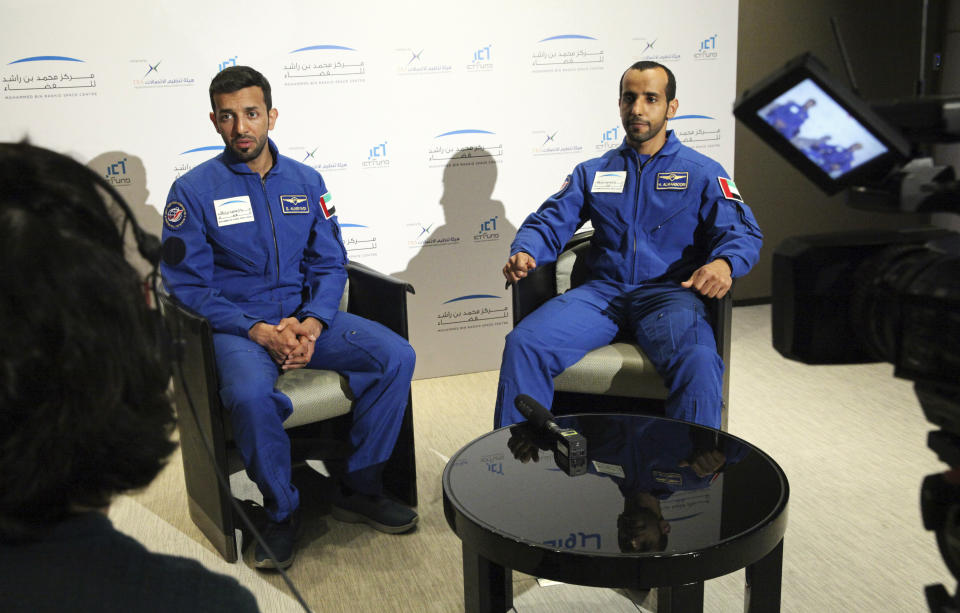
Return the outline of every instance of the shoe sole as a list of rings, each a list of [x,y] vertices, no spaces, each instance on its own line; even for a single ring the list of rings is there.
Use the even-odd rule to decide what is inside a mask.
[[[336,506],[332,506],[331,515],[338,520],[347,523],[364,523],[383,533],[394,534],[398,534],[407,532],[413,529],[419,520],[418,516],[414,518],[410,523],[397,526],[393,526],[380,523],[364,515],[345,509]]]
[[[286,569],[290,567],[294,561],[295,555],[286,560],[280,561],[276,564],[273,559],[269,558],[261,561],[254,560],[254,567],[261,569]]]

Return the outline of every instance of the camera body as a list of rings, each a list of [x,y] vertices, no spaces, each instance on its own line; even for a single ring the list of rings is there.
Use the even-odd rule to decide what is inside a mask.
[[[925,478],[920,494],[924,526],[935,532],[941,555],[954,576],[960,578],[960,233],[930,227],[882,232],[845,232],[790,237],[777,247],[773,256],[772,344],[784,357],[810,364],[844,364],[886,361],[895,365],[894,375],[912,380],[926,419],[941,429],[930,433],[928,445],[951,470]],[[926,143],[960,141],[960,98],[922,98],[870,106],[833,79],[816,58],[804,53],[743,94],[735,104],[734,115],[828,195],[846,189],[848,206],[861,209],[903,213],[960,211],[960,187],[953,168],[938,166],[918,153]],[[960,594],[951,597],[941,584],[925,589],[931,612],[956,611],[960,605]]]

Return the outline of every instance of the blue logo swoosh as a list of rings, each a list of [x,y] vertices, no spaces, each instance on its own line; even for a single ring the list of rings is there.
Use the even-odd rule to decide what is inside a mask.
[[[345,50],[356,51],[356,49],[350,48],[345,46],[335,45],[314,45],[312,46],[305,47],[289,52],[292,53],[296,53],[305,51],[318,50]]]
[[[368,226],[363,225],[359,224],[345,223],[341,223],[339,224],[341,228],[367,228]]]
[[[708,119],[712,120],[716,118],[708,116],[702,115],[684,115],[680,116],[676,116],[668,121],[675,121],[685,119]]]
[[[492,135],[496,133],[489,131],[485,130],[473,129],[466,129],[462,130],[457,130],[444,133],[436,136],[435,138],[438,138],[452,135],[465,134],[490,134]]]
[[[40,61],[68,61],[84,63],[84,60],[63,56],[33,56],[35,57],[24,58],[8,63],[8,65],[27,62]]]
[[[487,294],[476,294],[472,295],[467,295],[455,298],[447,301],[442,304],[447,304],[458,301],[474,299],[483,298],[488,298],[501,299],[501,297]]]
[[[553,40],[572,39],[598,40],[596,38],[584,35],[571,34],[559,35],[546,38],[537,42],[543,42]]]
[[[225,147],[221,145],[219,146],[208,146],[200,147],[185,151],[180,154],[181,155],[198,152],[207,151],[222,151]]]

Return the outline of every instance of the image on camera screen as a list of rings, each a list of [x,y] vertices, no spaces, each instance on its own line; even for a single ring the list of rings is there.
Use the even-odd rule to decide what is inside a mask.
[[[807,77],[758,111],[758,116],[771,126],[793,146],[833,179],[837,178],[887,152],[888,148],[869,132],[865,127],[812,80]]]

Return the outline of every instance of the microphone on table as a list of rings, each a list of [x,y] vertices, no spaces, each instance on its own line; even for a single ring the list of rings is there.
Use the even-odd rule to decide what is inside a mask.
[[[562,428],[556,424],[550,411],[526,394],[519,394],[515,399],[515,405],[519,412],[526,418],[529,425],[536,430],[546,433],[551,441],[554,452],[554,458],[558,467],[571,476],[576,476],[587,473],[587,439],[575,430],[568,428]]]

